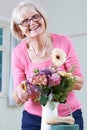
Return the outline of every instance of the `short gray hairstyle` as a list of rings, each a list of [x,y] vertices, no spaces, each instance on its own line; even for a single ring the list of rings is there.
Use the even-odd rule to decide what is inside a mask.
[[[36,11],[37,12],[43,17],[45,25],[45,29],[47,29],[47,27],[48,21],[46,12],[45,12],[41,6],[36,4],[37,3],[25,2],[20,2],[14,9],[12,13],[11,22],[11,31],[14,37],[21,40],[25,38],[26,38],[26,36],[22,34],[21,30],[17,24],[18,24],[19,20],[19,18],[20,18],[22,14],[25,14],[28,10],[28,12],[31,11]]]

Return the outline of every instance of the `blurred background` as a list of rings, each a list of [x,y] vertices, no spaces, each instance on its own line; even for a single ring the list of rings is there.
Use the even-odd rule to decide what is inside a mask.
[[[87,1],[85,0],[38,0],[26,0],[28,1],[32,1],[37,3],[41,5],[45,10],[47,14],[48,18],[48,31],[52,33],[56,33],[69,35],[70,36],[72,40],[78,55],[85,82],[84,81],[84,86],[82,90],[80,91],[76,91],[77,96],[81,102],[82,104],[82,108],[84,120],[84,130],[86,130],[87,128],[87,122],[86,124],[87,118],[87,100],[86,102],[87,96],[87,62],[86,58],[87,46]],[[11,87],[12,83],[11,78],[11,52],[13,45],[14,42],[18,42],[13,38],[12,37],[10,31],[10,24],[11,14],[13,9],[17,4],[19,2],[24,0],[4,0],[2,1],[0,0],[0,130],[21,130],[21,118],[22,114],[23,106],[15,106],[15,105],[11,98],[12,97],[11,92]]]

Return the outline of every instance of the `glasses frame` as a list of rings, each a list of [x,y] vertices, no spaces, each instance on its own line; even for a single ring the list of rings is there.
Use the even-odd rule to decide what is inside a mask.
[[[40,14],[36,14],[34,15],[30,18],[27,18],[22,21],[18,24],[16,25],[21,25],[22,27],[26,27],[30,25],[31,19],[34,23],[35,22],[39,21],[42,17]],[[38,19],[34,19],[35,16],[39,15],[37,16],[39,16]],[[27,24],[25,25],[22,24],[27,20]]]

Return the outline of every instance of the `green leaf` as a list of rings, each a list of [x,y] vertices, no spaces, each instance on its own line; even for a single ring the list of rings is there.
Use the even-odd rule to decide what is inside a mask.
[[[49,105],[51,110],[54,110],[55,106],[55,103],[51,101],[49,101]]]
[[[66,102],[67,94],[68,93],[63,93],[60,97],[59,102],[61,103],[65,103]]]
[[[37,68],[36,67],[33,71],[34,74],[38,74],[39,73],[39,69]]]
[[[43,95],[41,95],[40,100],[40,105],[41,103],[44,107],[45,106],[48,100],[48,97]]]

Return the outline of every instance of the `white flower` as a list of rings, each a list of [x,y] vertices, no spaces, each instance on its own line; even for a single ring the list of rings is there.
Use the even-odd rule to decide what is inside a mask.
[[[66,61],[66,56],[65,52],[61,49],[56,48],[52,50],[51,55],[52,61],[55,65],[59,67],[60,66]]]
[[[58,71],[58,73],[60,76],[69,78],[73,76],[74,75],[70,72],[60,71]]]

